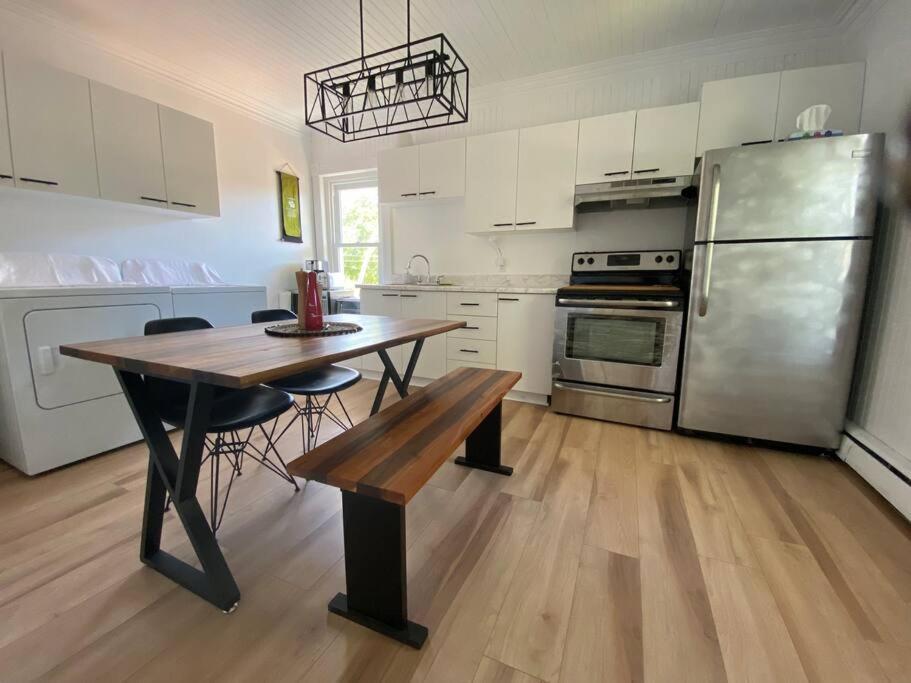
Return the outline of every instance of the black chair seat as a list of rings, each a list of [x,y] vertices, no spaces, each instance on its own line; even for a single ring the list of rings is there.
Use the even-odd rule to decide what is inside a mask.
[[[361,378],[361,373],[349,368],[333,365],[329,365],[267,383],[270,387],[298,395],[309,395],[313,396],[329,394],[341,391],[357,383]]]
[[[216,396],[213,402],[210,419],[207,428],[207,433],[219,433],[247,429],[276,418],[294,405],[294,398],[284,391],[262,386],[258,386],[247,389],[230,391]],[[158,403],[156,407],[162,420],[177,427],[182,427],[186,417],[186,404],[172,401]]]

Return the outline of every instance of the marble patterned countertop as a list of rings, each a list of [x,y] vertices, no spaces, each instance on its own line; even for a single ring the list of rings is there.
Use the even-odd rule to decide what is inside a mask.
[[[359,284],[360,289],[393,289],[407,291],[438,291],[529,294],[555,294],[558,288],[568,284],[568,277],[563,275],[462,275],[460,276],[442,276],[443,285],[422,284],[405,284],[401,282],[390,282],[378,285]]]

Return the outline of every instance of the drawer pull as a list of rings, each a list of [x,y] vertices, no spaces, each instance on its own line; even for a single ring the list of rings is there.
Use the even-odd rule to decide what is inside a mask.
[[[429,195],[435,195],[436,193],[436,191],[426,191],[418,193],[420,196]]]
[[[462,328],[462,329],[469,330],[479,330],[479,327],[475,326],[467,326],[467,325]]]
[[[460,302],[459,306],[477,307],[481,305],[478,303],[468,303]]]
[[[659,168],[649,168],[651,169],[646,169],[636,170],[633,172],[637,174],[646,173],[657,172],[661,169]]]
[[[417,196],[418,193],[401,193],[400,196],[403,197],[410,197]]]
[[[628,171],[616,171],[614,172],[607,172],[602,175],[607,176],[605,177],[620,175],[624,175],[628,173]]]
[[[186,207],[191,208],[196,208],[197,205],[192,203],[188,203],[175,201],[171,201],[170,203],[176,206]]]
[[[168,200],[159,198],[147,196],[140,196],[140,199],[143,200],[155,202],[160,203],[167,203],[167,201]]]
[[[504,301],[517,302],[520,300],[517,298],[505,298],[502,297],[498,298],[498,301]]]
[[[13,179],[13,177],[12,175],[4,174],[0,174],[0,179]]]
[[[380,295],[383,297],[399,297],[400,295],[396,293],[391,294],[389,293],[384,293]]]
[[[39,179],[24,177],[20,177],[20,181],[50,186],[57,186],[60,184],[56,181],[51,181]]]
[[[479,352],[478,350],[466,349],[459,349],[460,352],[465,353],[469,353],[478,354]]]
[[[399,296],[402,298],[416,298],[419,296],[415,294],[400,294]]]

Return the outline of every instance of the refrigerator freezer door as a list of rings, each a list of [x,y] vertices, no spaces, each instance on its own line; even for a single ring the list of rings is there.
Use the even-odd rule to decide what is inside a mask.
[[[706,275],[706,245],[695,246],[693,280],[683,368],[679,425],[687,429],[829,448],[838,448],[848,399],[871,246],[869,239],[820,241],[714,244],[707,300],[702,293]]]
[[[878,171],[883,149],[883,134],[867,134],[732,148],[707,152],[702,162],[696,241],[757,240],[868,236],[872,234]],[[715,220],[711,220],[712,202],[717,202]]]

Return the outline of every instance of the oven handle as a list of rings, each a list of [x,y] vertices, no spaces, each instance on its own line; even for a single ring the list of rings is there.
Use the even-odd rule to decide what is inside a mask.
[[[620,299],[616,300],[598,299],[577,299],[557,298],[557,305],[578,308],[604,307],[607,308],[657,308],[666,309],[673,308],[679,305],[678,301],[670,300],[630,300]]]
[[[554,387],[560,389],[605,397],[622,399],[648,403],[661,404],[665,404],[671,401],[671,397],[648,397],[610,391],[611,390],[599,390],[568,385],[560,382],[553,382]]]

